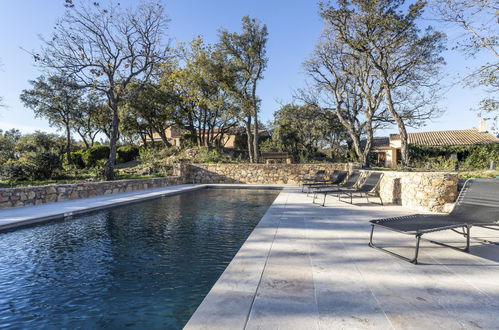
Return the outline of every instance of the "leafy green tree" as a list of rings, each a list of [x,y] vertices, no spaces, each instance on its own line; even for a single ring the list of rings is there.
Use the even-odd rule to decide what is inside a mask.
[[[288,104],[275,112],[272,124],[272,142],[267,142],[266,146],[272,146],[280,151],[285,151],[292,155],[295,160],[306,159],[311,159],[318,150],[328,148],[335,149],[346,137],[344,129],[335,116],[329,111],[310,105],[298,105]]]
[[[229,88],[231,73],[225,54],[211,45],[204,43],[202,37],[198,37],[186,45],[182,45],[179,50],[181,66],[170,65],[164,69],[161,87],[164,92],[173,90],[178,97],[175,102],[175,98],[170,98],[175,106],[171,108],[170,113],[173,113],[177,123],[189,130],[191,135],[199,146],[222,147],[221,143],[229,132],[237,123],[236,116],[238,107],[234,103],[231,97]]]
[[[443,49],[444,34],[429,28],[422,33],[418,27],[418,21],[427,2],[417,0],[414,4],[405,7],[405,1],[399,0],[343,0],[338,2],[338,6],[328,5],[321,6],[321,15],[327,24],[334,33],[339,43],[345,45],[353,55],[369,61],[371,66],[376,70],[376,74],[383,89],[384,99],[384,104],[392,120],[398,128],[401,139],[401,152],[403,165],[408,165],[409,161],[406,124],[420,125],[427,119],[434,117],[438,112],[435,103],[437,97],[440,68],[444,62],[440,54]]]
[[[87,149],[94,145],[96,136],[101,132],[102,123],[111,123],[110,116],[105,117],[103,114],[109,113],[107,106],[99,95],[95,93],[88,93],[79,101],[77,109],[73,115],[73,121],[72,125],[73,129],[81,138]]]
[[[64,139],[56,135],[40,132],[34,132],[36,133],[20,136],[15,143],[15,157],[7,161],[2,168],[3,175],[12,180],[43,180],[52,178],[62,167],[61,155],[64,155],[64,147],[65,143]]]
[[[233,78],[231,85],[232,94],[238,106],[241,110],[240,119],[244,123],[248,139],[248,150],[251,162],[259,162],[259,152],[258,148],[259,128],[258,116],[260,107],[260,100],[256,92],[258,83],[263,79],[263,73],[268,63],[268,59],[266,53],[266,46],[268,38],[267,26],[257,20],[246,15],[242,19],[242,29],[241,33],[235,32],[231,33],[226,30],[221,30],[220,35],[219,47],[223,52],[227,54],[229,63],[232,67]]]
[[[109,181],[115,178],[113,170],[116,158],[116,149],[119,136],[119,110],[126,98],[129,84],[134,81],[147,82],[155,69],[166,57],[168,50],[163,43],[167,20],[162,6],[159,1],[142,1],[134,8],[123,8],[118,2],[111,2],[106,5],[96,2],[87,1],[75,2],[68,0],[66,4],[67,10],[64,16],[58,20],[51,37],[45,40],[40,54],[34,54],[34,58],[45,70],[56,73],[73,81],[80,87],[95,90],[105,95],[111,115],[111,120],[109,136],[110,140],[110,152],[105,169],[105,176]]]
[[[148,130],[157,132],[161,138],[164,146],[169,148],[170,144],[165,131],[174,124],[175,112],[175,107],[177,103],[176,94],[165,88],[161,88],[160,84],[150,83],[146,83],[139,87],[131,85],[135,92],[130,94],[126,104],[125,109],[132,117],[136,117],[136,123],[134,123],[134,127],[139,133],[140,123],[146,124]]]
[[[59,76],[54,76],[48,77],[40,76],[35,80],[30,82],[32,89],[27,90],[23,90],[20,96],[21,101],[35,112],[35,116],[48,119],[50,125],[60,128],[65,130],[66,138],[66,154],[68,163],[71,164],[71,131],[74,117],[78,110],[78,107],[82,93],[80,89],[75,88],[74,84],[68,83],[67,79]]]
[[[138,117],[133,113],[126,109],[121,112],[120,118],[120,131],[123,138],[129,142],[127,143],[135,143],[139,138],[145,148],[149,147],[149,140],[152,146],[154,146],[153,136],[154,132],[152,128],[140,117]]]
[[[4,164],[9,160],[15,159],[16,155],[15,145],[19,140],[21,138],[21,134],[19,130],[15,129],[4,131],[0,129],[0,167]]]

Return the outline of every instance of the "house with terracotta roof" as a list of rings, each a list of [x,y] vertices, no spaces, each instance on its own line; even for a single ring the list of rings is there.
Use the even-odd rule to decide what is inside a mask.
[[[190,132],[183,128],[174,126],[166,129],[165,134],[168,141],[172,146],[182,147],[182,137],[186,134]],[[217,138],[218,142],[222,147],[229,148],[234,148],[236,140],[236,132],[231,132],[227,133],[222,136],[218,128],[215,128],[213,132]],[[162,141],[159,133],[155,132],[153,134],[153,139],[147,138],[147,142],[160,142]]]
[[[422,146],[459,146],[474,145],[495,144],[499,144],[499,138],[486,131],[485,125],[481,124],[479,129],[437,131],[424,132],[408,133],[408,144]],[[374,138],[372,152],[376,154],[377,158],[378,164],[387,167],[394,167],[400,162],[401,156],[401,142],[399,134],[392,134],[388,137]]]

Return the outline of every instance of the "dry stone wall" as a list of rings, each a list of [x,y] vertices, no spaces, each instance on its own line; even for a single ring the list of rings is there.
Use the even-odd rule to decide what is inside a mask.
[[[176,185],[184,183],[184,178],[180,176],[171,176],[173,177],[142,179],[123,180],[115,181],[82,183],[45,186],[0,189],[0,208],[36,205],[51,202],[57,202],[82,198],[140,190],[154,188]]]
[[[449,212],[458,194],[458,174],[445,172],[407,172],[385,171],[380,183],[379,190],[379,194],[385,204],[397,204],[412,209],[420,211],[443,212]],[[366,175],[371,171],[363,171]]]
[[[349,171],[358,166],[356,163],[332,163],[328,164],[194,164],[190,165],[189,176],[188,181],[195,183],[203,183],[207,184],[214,183],[236,183],[259,184],[298,184],[302,182],[304,178],[309,178],[314,176],[317,171],[324,170],[328,176],[333,170],[344,170]]]
[[[383,171],[384,175],[379,186],[379,193],[384,203],[400,205],[419,211],[447,212],[457,196],[458,178],[457,173],[435,172],[411,172]],[[185,171],[190,174],[186,181],[194,183],[236,183],[259,184],[300,184],[304,178],[312,177],[318,170],[325,170],[327,175],[334,170],[351,170],[359,167],[357,163],[334,163],[332,164],[191,164],[190,169]],[[364,177],[371,171],[362,170]]]

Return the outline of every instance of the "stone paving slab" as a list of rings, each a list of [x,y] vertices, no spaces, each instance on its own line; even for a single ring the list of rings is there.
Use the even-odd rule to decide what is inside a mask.
[[[414,265],[368,247],[371,219],[411,214],[416,212],[397,206],[383,206],[368,204],[362,199],[355,199],[353,205],[329,199],[325,207],[311,204],[311,199],[294,187],[284,189],[187,324],[185,329],[422,329],[499,329],[499,246],[472,240],[471,253],[466,253],[425,242],[421,245],[419,265]],[[381,230],[376,235],[377,241],[405,255],[413,255],[414,239],[407,235]],[[458,245],[464,245],[464,239],[450,231],[432,233],[429,237]],[[473,227],[472,236],[499,242],[499,232]]]

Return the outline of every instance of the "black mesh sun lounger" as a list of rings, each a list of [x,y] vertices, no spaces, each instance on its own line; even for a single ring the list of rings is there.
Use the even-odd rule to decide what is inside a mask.
[[[310,192],[317,189],[336,186],[343,182],[347,176],[349,172],[345,171],[334,170],[331,174],[328,180],[325,180],[320,182],[308,183],[302,185],[307,187],[307,196],[308,196]],[[303,186],[302,188],[302,193],[303,191]]]
[[[337,193],[340,189],[353,189],[353,186],[354,188],[356,184],[358,184],[360,176],[360,172],[354,171],[356,172],[352,172],[345,182],[340,186],[335,186],[323,188],[322,187],[315,190],[314,191],[313,204],[319,194],[323,194],[324,196],[323,202],[322,205],[323,207],[325,204],[326,196],[329,194],[333,194]]]
[[[380,204],[383,205],[382,199],[378,193],[376,193],[376,189],[380,183],[383,173],[379,172],[374,172],[369,174],[361,185],[356,189],[341,189],[337,192],[339,201],[342,195],[350,196],[350,205],[353,201],[353,196],[366,197],[368,204],[369,202],[369,195],[373,195],[377,196],[380,200]]]
[[[447,215],[429,214],[423,214],[374,220],[370,220],[372,227],[369,245],[372,247],[412,263],[417,264],[420,241],[423,235],[428,233],[445,230],[452,230],[466,238],[466,245],[463,249],[440,242],[429,240],[430,242],[466,252],[469,252],[470,244],[470,231],[472,226],[476,226],[488,228],[490,227],[499,226],[499,179],[469,179],[465,184],[458,197],[455,206],[451,213]],[[375,227],[379,227],[409,235],[414,235],[416,239],[415,253],[413,258],[408,258],[388,250],[375,245],[373,239]]]
[[[304,188],[307,183],[316,183],[325,180],[324,175],[325,177],[325,170],[318,170],[312,178],[306,178],[302,179],[302,192],[304,192]]]

